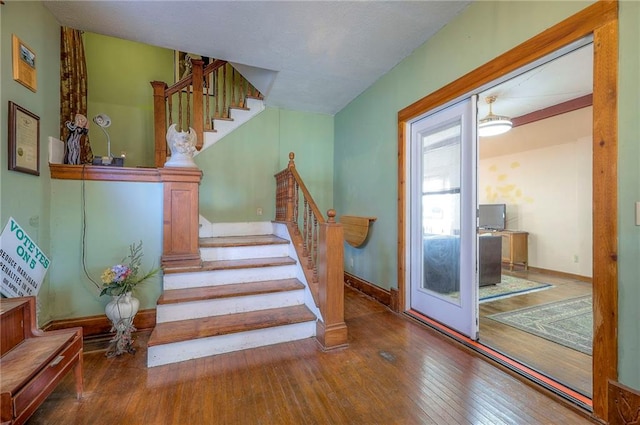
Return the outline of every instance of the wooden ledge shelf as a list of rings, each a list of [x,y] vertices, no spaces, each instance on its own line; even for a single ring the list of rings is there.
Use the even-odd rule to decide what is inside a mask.
[[[197,168],[159,168],[125,167],[87,165],[49,164],[51,179],[78,180],[107,181],[142,182],[151,182],[156,183],[168,180],[177,181],[195,181],[199,182],[203,172]]]
[[[354,247],[359,247],[364,243],[367,237],[370,224],[378,218],[374,217],[354,216],[344,215],[340,217],[340,223],[343,225],[345,242]]]

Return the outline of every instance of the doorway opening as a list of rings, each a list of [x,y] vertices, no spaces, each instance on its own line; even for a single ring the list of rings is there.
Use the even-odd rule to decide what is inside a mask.
[[[587,8],[455,81],[401,110],[398,115],[399,136],[398,141],[398,166],[399,170],[398,189],[398,229],[398,294],[400,311],[410,311],[409,277],[410,259],[408,252],[409,233],[408,222],[408,163],[407,144],[410,124],[421,116],[439,109],[474,92],[481,93],[487,85],[522,67],[592,34],[594,47],[593,62],[593,116],[598,118],[593,120],[592,159],[592,215],[593,307],[593,316],[608,319],[594,322],[593,339],[599,342],[593,347],[592,362],[592,403],[594,417],[608,418],[608,379],[617,379],[617,320],[617,267],[615,254],[617,243],[617,171],[616,167],[617,149],[617,48],[617,3],[597,2]]]

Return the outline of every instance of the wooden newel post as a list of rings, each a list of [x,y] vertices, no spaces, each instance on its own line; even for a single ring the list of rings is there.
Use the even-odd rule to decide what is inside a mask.
[[[201,60],[191,59],[192,67],[193,102],[193,128],[197,136],[196,148],[199,152],[203,146],[204,132],[203,98],[203,66],[204,62]]]
[[[291,172],[287,173],[287,196],[286,203],[285,222],[294,222],[294,208],[295,204],[294,195],[294,185],[295,183],[293,175]],[[295,155],[292,151],[289,154],[289,162],[287,168],[290,171],[295,167],[294,159]]]
[[[320,225],[318,250],[319,280],[319,307],[322,314],[322,320],[317,322],[316,338],[324,349],[328,350],[348,346],[348,334],[347,327],[344,321],[344,269],[343,264],[344,250],[343,243],[344,239],[342,225],[335,221],[336,210],[329,209],[327,222]]]
[[[158,168],[163,167],[166,161],[167,151],[166,133],[167,129],[166,116],[165,95],[165,91],[167,87],[166,83],[159,81],[152,81],[151,84],[153,88],[154,126],[155,158],[155,166]]]

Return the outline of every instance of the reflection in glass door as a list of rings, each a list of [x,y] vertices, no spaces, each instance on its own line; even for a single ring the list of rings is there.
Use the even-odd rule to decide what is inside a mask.
[[[475,267],[476,250],[475,235],[475,204],[476,200],[475,179],[476,138],[475,123],[475,100],[469,99],[418,121],[412,125],[411,149],[412,153],[411,192],[411,307],[475,339],[477,335],[477,291]]]

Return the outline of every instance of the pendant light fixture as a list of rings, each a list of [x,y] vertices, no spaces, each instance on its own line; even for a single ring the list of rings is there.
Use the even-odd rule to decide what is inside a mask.
[[[484,137],[493,136],[505,133],[511,129],[513,124],[509,117],[496,115],[492,113],[492,105],[496,100],[498,96],[489,96],[485,99],[489,107],[489,114],[484,118],[479,121],[478,128],[478,133],[480,137]]]

